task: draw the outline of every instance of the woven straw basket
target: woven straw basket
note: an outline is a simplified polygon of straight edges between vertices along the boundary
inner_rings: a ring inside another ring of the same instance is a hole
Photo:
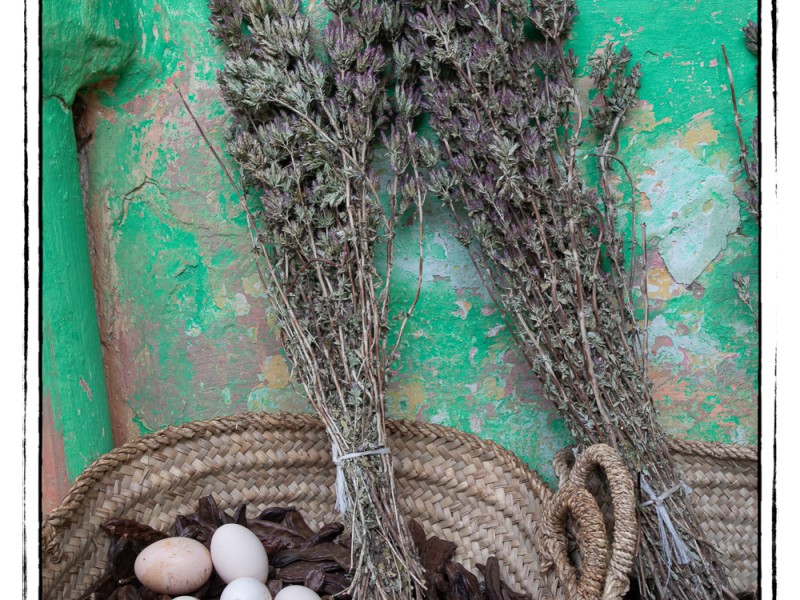
[[[707,540],[717,548],[721,561],[727,573],[734,592],[750,592],[758,590],[759,560],[758,552],[759,500],[758,478],[759,468],[757,449],[753,447],[688,441],[670,438],[670,447],[673,458],[683,475],[684,480],[693,490],[692,496],[696,513]]]
[[[577,458],[572,477],[555,493],[516,456],[493,443],[446,427],[392,420],[387,425],[402,509],[407,517],[419,520],[428,532],[457,543],[456,559],[471,571],[493,554],[499,559],[506,582],[535,599],[618,599],[627,591],[637,532],[632,482],[618,455],[605,445],[593,446]],[[221,509],[231,509],[247,502],[249,515],[269,506],[288,505],[298,508],[313,528],[338,518],[333,509],[334,471],[325,430],[316,416],[252,413],[172,427],[131,442],[98,459],[80,476],[61,505],[46,518],[43,528],[43,597],[47,599],[76,599],[105,572],[109,540],[100,525],[108,519],[123,516],[167,532],[178,514],[193,513],[201,496],[212,495]],[[584,484],[601,469],[606,473],[617,519],[612,540],[607,537],[603,515]],[[573,544],[566,535],[567,522],[578,524],[577,544],[581,567],[577,570],[567,556]]]
[[[756,447],[737,445],[691,441],[670,437],[668,443],[671,455],[685,482],[691,489],[692,504],[706,539],[716,550],[728,576],[731,588],[735,593],[754,592],[758,589],[759,564],[758,549],[759,498],[758,481],[758,455]],[[562,482],[569,477],[574,459],[572,448],[565,448],[554,457],[553,467]],[[595,479],[586,485],[601,502],[601,510],[606,514],[606,523],[614,520],[613,507],[602,501],[604,496],[600,489],[599,480]]]

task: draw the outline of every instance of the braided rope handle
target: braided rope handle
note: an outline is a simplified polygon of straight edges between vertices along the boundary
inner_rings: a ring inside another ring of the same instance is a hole
[[[606,569],[608,562],[608,543],[602,514],[592,494],[584,488],[566,482],[544,505],[541,523],[541,554],[543,570],[553,569],[567,592],[567,597],[577,600],[598,600],[606,577]],[[576,536],[581,559],[580,577],[569,556],[569,544],[567,536],[568,521],[571,516],[578,524],[580,533]]]
[[[603,556],[603,592],[590,597],[614,600],[621,598],[627,591],[630,585],[629,574],[632,568],[638,535],[638,523],[633,482],[619,454],[610,445],[596,444],[589,447],[575,458],[570,447],[561,451],[553,458],[553,466],[560,482],[560,489],[553,500],[558,503],[562,490],[571,490],[563,494],[574,495],[573,488],[581,489],[590,497],[598,512],[597,502],[587,488],[592,476],[599,470],[604,471],[609,487],[614,515],[613,537],[609,556]],[[595,527],[592,520],[582,521],[582,516],[572,511],[580,529],[579,539],[588,528]],[[581,555],[585,562],[581,578],[594,577],[589,571],[591,557],[581,547]],[[565,536],[565,523],[553,521],[551,527],[561,527],[561,535]],[[600,517],[604,539],[606,532],[601,513]]]

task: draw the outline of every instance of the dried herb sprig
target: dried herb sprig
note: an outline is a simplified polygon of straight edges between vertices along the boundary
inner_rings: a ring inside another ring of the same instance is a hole
[[[543,385],[544,394],[557,405],[579,444],[610,443],[619,450],[634,478],[660,500],[644,496],[640,516],[642,534],[637,565],[642,595],[653,598],[720,598],[729,595],[726,578],[703,535],[668,450],[665,435],[657,421],[645,368],[646,350],[632,308],[630,286],[623,274],[622,240],[615,227],[618,194],[611,181],[619,127],[636,94],[640,73],[638,65],[629,70],[630,53],[606,47],[593,61],[593,78],[603,97],[591,116],[602,137],[597,153],[601,193],[586,186],[579,167],[583,115],[573,78],[578,60],[563,44],[577,11],[574,0],[495,1],[439,2],[406,4],[415,13],[411,23],[417,34],[416,52],[422,75],[426,105],[447,162],[432,175],[431,191],[451,207],[462,240],[475,258],[486,283],[512,320],[521,347]],[[538,40],[527,40],[525,27],[532,24]],[[664,508],[675,533],[665,533]],[[625,590],[605,589],[608,596]]]
[[[734,121],[739,143],[739,158],[745,177],[747,187],[744,191],[747,206],[749,211],[758,224],[760,221],[759,168],[758,159],[759,135],[759,121],[757,117],[754,119],[749,148],[745,142],[742,132],[740,115],[734,85],[733,76],[724,43],[721,47],[728,75],[734,115]],[[747,46],[750,47],[750,41]]]
[[[398,221],[413,205],[421,221],[426,190],[420,171],[438,160],[434,149],[416,135],[412,125],[420,103],[402,80],[393,105],[388,96],[387,53],[402,31],[404,16],[398,8],[369,1],[328,0],[333,17],[321,35],[322,49],[316,45],[311,24],[295,0],[211,0],[213,32],[228,48],[224,70],[218,75],[223,97],[234,119],[228,149],[240,166],[244,184],[257,190],[262,207],[258,212],[258,245],[266,267],[263,279],[274,307],[284,347],[311,403],[325,424],[334,450],[342,478],[339,499],[352,539],[353,582],[349,592],[358,600],[420,598],[422,577],[405,523],[398,511],[391,457],[386,455],[384,401],[387,373],[400,337],[391,348],[388,343],[389,286],[393,264],[393,237]],[[381,182],[371,166],[380,134],[388,136],[391,174],[387,187],[388,209],[381,203]],[[381,279],[375,268],[376,246],[386,245],[386,271]],[[408,320],[411,308],[400,317]]]
[[[742,132],[741,121],[734,84],[733,75],[724,44],[722,47],[722,52],[728,75],[736,130],[739,144],[739,160],[745,177],[745,187],[742,192],[748,211],[757,224],[760,224],[760,166],[759,159],[760,139],[759,135],[760,127],[758,115],[753,121],[751,134],[748,147],[745,143]],[[753,304],[750,281],[750,276],[736,272],[732,277],[735,290],[740,301],[747,306],[753,317],[756,328],[759,328],[759,315]],[[749,19],[747,25],[741,29],[744,34],[746,46],[751,53],[758,56],[760,43],[760,32],[757,24]],[[756,67],[756,76],[758,76],[758,67]]]

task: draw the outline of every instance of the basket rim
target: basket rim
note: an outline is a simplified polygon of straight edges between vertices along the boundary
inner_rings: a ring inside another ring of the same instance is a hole
[[[759,461],[759,446],[757,445],[691,440],[674,436],[667,436],[668,445],[670,450],[681,454],[728,460]]]
[[[111,471],[126,463],[139,459],[146,454],[182,441],[189,441],[233,431],[249,429],[255,426],[264,431],[280,429],[298,430],[310,427],[318,428],[324,432],[324,425],[317,414],[257,411],[242,413],[166,426],[155,432],[140,436],[123,444],[96,458],[76,479],[68,492],[57,507],[44,516],[41,531],[42,543],[48,551],[59,546],[58,533],[62,526],[71,522],[70,516],[81,509],[83,499],[93,486]],[[386,419],[386,429],[389,434],[413,434],[432,435],[444,441],[457,441],[493,455],[512,468],[520,470],[525,476],[523,483],[543,502],[551,498],[554,492],[537,471],[529,466],[516,454],[496,442],[451,427],[433,423],[403,419]]]
[[[257,425],[267,429],[283,428],[298,429],[311,426],[324,430],[324,425],[318,415],[311,413],[301,413],[253,411],[165,426],[161,429],[126,442],[95,459],[76,479],[59,505],[44,516],[42,525],[43,535],[47,539],[54,535],[56,530],[79,505],[91,485],[121,464],[137,459],[147,453],[183,440],[191,440],[240,428],[244,429]],[[524,473],[535,494],[542,500],[551,496],[554,492],[543,480],[537,470],[531,467],[512,451],[496,442],[449,426],[421,421],[386,418],[386,428],[389,433],[409,433],[413,430],[464,443],[485,451],[490,452]],[[670,450],[681,454],[729,460],[759,461],[759,446],[690,440],[673,436],[666,436]]]

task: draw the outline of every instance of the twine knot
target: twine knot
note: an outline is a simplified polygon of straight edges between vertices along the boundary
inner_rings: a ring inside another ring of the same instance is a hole
[[[342,465],[345,461],[365,456],[380,455],[390,454],[390,449],[385,447],[340,455],[341,451],[337,442],[334,440],[332,444],[332,457],[333,461],[336,466],[336,509],[341,514],[345,513],[350,504],[350,499],[345,485],[344,476]]]
[[[669,514],[664,505],[664,501],[677,491],[683,488],[686,493],[691,493],[693,489],[681,481],[658,496],[653,489],[642,474],[641,479],[641,488],[650,499],[640,504],[640,508],[655,505],[662,547],[667,559],[667,584],[671,576],[672,554],[674,554],[677,564],[686,565],[691,561],[688,547],[678,534]]]

